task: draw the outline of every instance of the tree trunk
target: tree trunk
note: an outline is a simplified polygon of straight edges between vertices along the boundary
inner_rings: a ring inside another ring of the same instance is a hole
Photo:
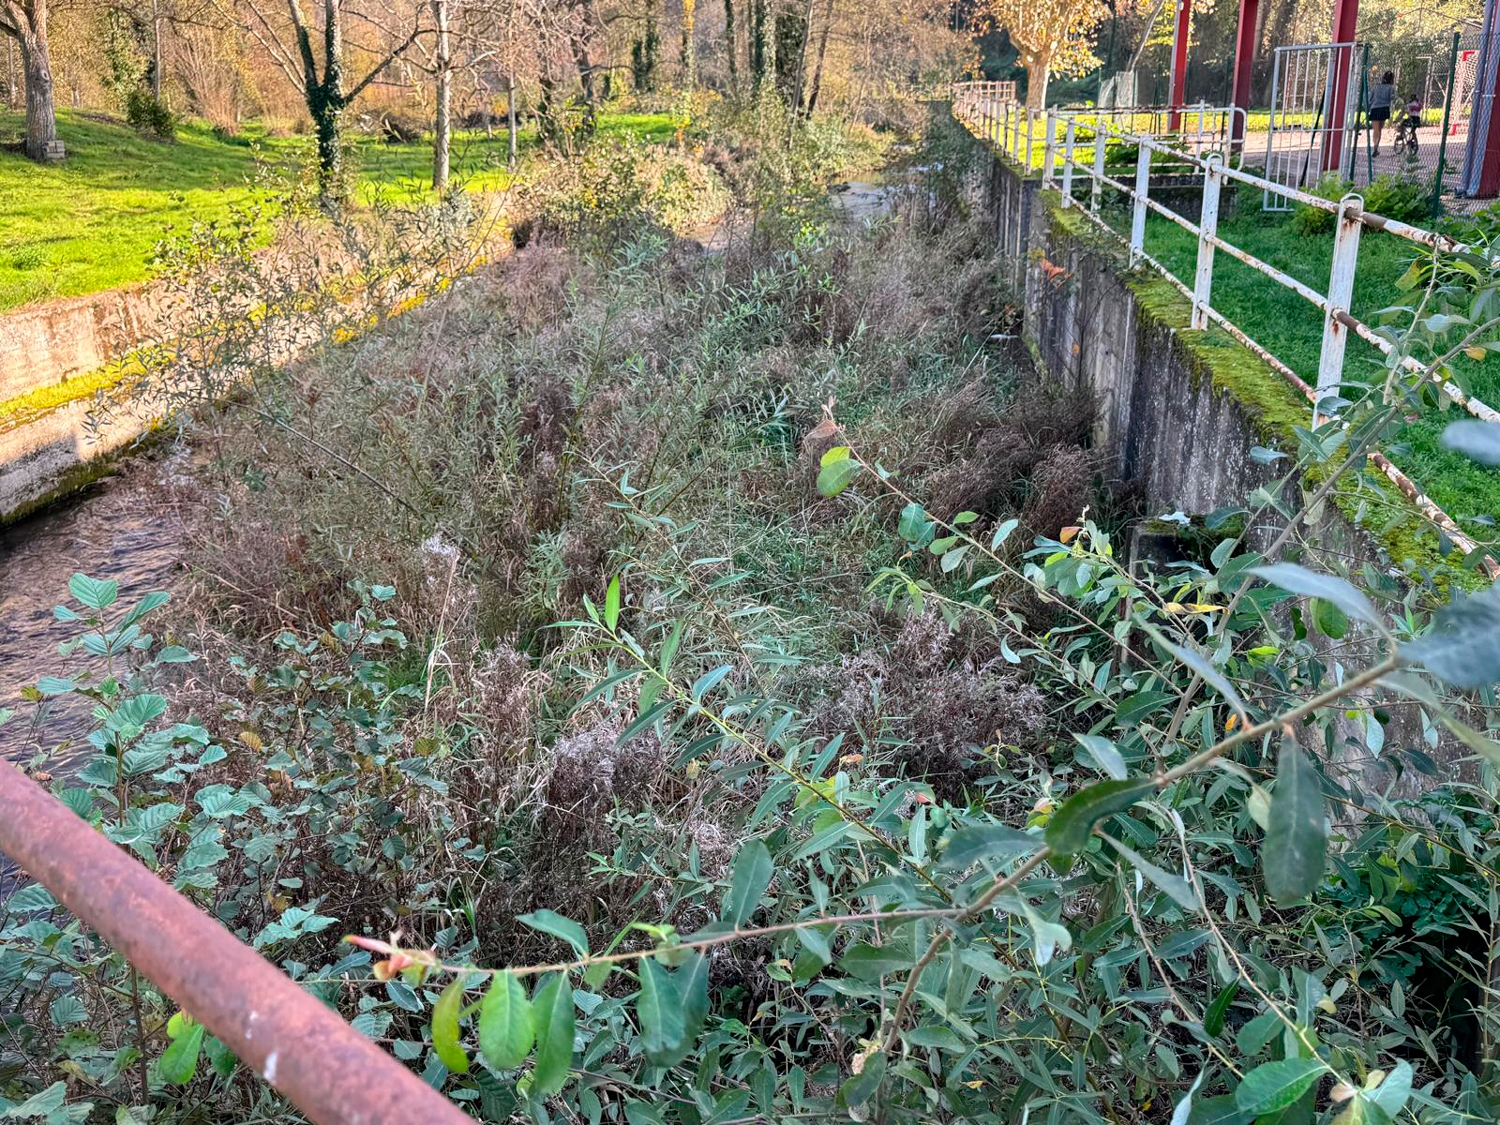
[[[726,26],[726,48],[728,67],[729,86],[732,93],[738,93],[738,71],[736,14],[733,0],[724,0],[724,7]]]
[[[819,96],[824,68],[824,64],[834,12],[834,0],[827,0],[824,15],[824,22],[820,34],[816,62],[807,104],[806,114],[808,118],[812,117]]]
[[[691,92],[696,86],[696,48],[695,39],[696,23],[695,0],[683,0],[681,51],[681,61],[683,73],[683,87]]]
[[[159,0],[152,0],[151,12],[152,36],[151,86],[153,100],[160,103],[162,95],[162,57],[159,10],[158,11]]]
[[[335,212],[343,202],[342,149],[340,141],[340,131],[342,107],[339,100],[310,94],[308,100],[315,127],[318,164],[317,174],[319,204],[326,210]]]
[[[433,153],[433,188],[440,192],[447,189],[449,178],[452,75],[447,0],[431,0],[436,32],[435,56],[436,74],[436,102]]]
[[[26,123],[24,141],[24,153],[30,159],[40,161],[56,158],[55,146],[58,139],[55,116],[54,91],[45,30],[45,15],[32,22],[31,31],[22,25],[20,43],[24,78]]]
[[[750,40],[747,47],[753,87],[758,93],[767,76],[774,68],[768,50],[768,40],[772,37],[768,34],[767,21],[767,0],[750,0],[749,23]]]
[[[1050,57],[1038,56],[1023,60],[1028,76],[1026,108],[1040,112],[1045,110],[1047,89],[1050,70]]]
[[[789,100],[794,120],[802,111],[808,40],[811,32],[811,22],[814,0],[807,0],[801,19],[800,37],[797,49],[797,58],[792,80],[792,92]]]
[[[518,136],[515,97],[516,87],[513,70],[507,75],[507,118],[508,140],[508,166],[513,171],[516,165],[517,158]]]

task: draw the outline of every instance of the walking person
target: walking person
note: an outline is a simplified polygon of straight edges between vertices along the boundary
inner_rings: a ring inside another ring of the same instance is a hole
[[[1379,157],[1381,141],[1385,124],[1390,118],[1395,95],[1394,72],[1387,70],[1382,76],[1379,82],[1371,88],[1369,98],[1369,119],[1373,132],[1373,157]]]

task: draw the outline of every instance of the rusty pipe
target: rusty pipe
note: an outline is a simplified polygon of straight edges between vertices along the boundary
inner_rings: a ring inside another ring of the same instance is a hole
[[[233,1050],[236,1056],[319,1125],[472,1125],[472,1119],[222,926],[10,764],[0,762],[0,850],[46,888],[77,917],[105,937],[124,958]]]

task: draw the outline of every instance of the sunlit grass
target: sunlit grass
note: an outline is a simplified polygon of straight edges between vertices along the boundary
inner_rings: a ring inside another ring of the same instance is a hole
[[[13,147],[0,151],[0,310],[49,299],[90,293],[146,279],[154,247],[163,236],[192,222],[224,220],[235,207],[249,204],[262,189],[255,187],[258,164],[290,176],[311,157],[311,137],[271,137],[252,127],[240,138],[223,139],[201,124],[183,124],[172,144],[146,139],[121,123],[96,115],[61,109],[58,130],[69,151],[66,163],[43,166],[27,161]],[[395,145],[361,135],[353,143],[357,199],[407,203],[431,198],[431,145],[425,141]],[[509,183],[507,138],[503,126],[487,137],[482,131],[456,133],[452,149],[452,181],[471,190],[496,190]],[[676,127],[669,115],[617,114],[603,116],[599,133],[662,140],[671,137]],[[19,114],[0,111],[0,142],[17,139],[22,125]],[[534,129],[527,128],[519,137],[522,158],[538,147]]]

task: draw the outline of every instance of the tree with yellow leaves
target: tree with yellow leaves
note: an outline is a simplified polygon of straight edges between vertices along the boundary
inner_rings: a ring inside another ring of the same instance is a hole
[[[1027,106],[1036,109],[1044,108],[1048,80],[1051,73],[1082,74],[1100,64],[1092,51],[1092,34],[1109,10],[1101,0],[989,0],[989,9],[997,29],[1006,31],[1017,50],[1028,75]]]

